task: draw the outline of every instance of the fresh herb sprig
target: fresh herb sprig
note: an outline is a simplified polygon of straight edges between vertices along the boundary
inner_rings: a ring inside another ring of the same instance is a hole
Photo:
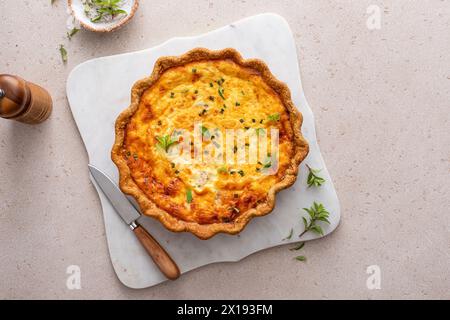
[[[168,135],[167,135],[160,137],[161,136],[156,136],[156,139],[158,142],[158,144],[156,144],[166,152],[168,152],[169,148],[173,145],[178,143],[178,140],[174,139],[170,136]]]
[[[329,212],[324,208],[323,204],[319,204],[315,202],[310,208],[303,208],[309,215],[309,222],[307,218],[303,217],[302,218],[305,227],[303,232],[298,236],[301,237],[306,233],[310,231],[314,232],[320,235],[323,235],[323,230],[321,226],[317,224],[320,221],[330,224],[329,219],[328,221],[329,216]]]
[[[66,63],[68,59],[68,55],[67,51],[64,46],[64,45],[61,44],[59,48],[60,53],[62,61],[64,62],[62,63]]]
[[[318,175],[318,174],[321,170],[312,168],[308,165],[306,165],[309,171],[308,178],[307,176],[307,181],[308,187],[314,186],[316,187],[320,187],[326,180]]]
[[[126,16],[127,12],[126,11],[120,8],[120,4],[121,0],[91,0],[92,4],[96,6],[97,16],[91,18],[91,22],[98,22],[105,16],[110,16],[113,18],[118,15],[121,14],[125,14]],[[86,3],[87,8],[84,10],[90,9],[90,7],[88,3]]]

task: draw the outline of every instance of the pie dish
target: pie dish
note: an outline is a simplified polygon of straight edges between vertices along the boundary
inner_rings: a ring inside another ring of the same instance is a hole
[[[300,163],[308,155],[309,146],[301,134],[302,116],[292,103],[288,87],[274,77],[264,62],[256,59],[244,60],[236,50],[229,48],[217,51],[197,48],[177,57],[171,56],[158,59],[150,76],[135,83],[132,89],[130,106],[118,116],[115,126],[115,142],[111,153],[113,161],[119,169],[120,187],[123,192],[132,196],[137,200],[143,214],[157,219],[168,229],[175,232],[190,232],[202,239],[207,239],[218,233],[238,234],[253,217],[266,215],[273,210],[277,192],[292,185],[296,180]]]

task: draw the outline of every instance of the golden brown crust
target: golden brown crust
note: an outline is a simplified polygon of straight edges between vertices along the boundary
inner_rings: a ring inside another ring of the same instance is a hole
[[[310,150],[308,144],[301,134],[302,116],[293,104],[288,87],[274,77],[265,63],[257,59],[244,60],[236,50],[229,48],[217,51],[213,51],[202,48],[196,48],[178,57],[171,56],[159,58],[156,62],[151,76],[136,82],[132,89],[130,106],[122,112],[116,120],[115,129],[116,137],[111,154],[113,162],[118,166],[120,178],[120,187],[123,192],[133,196],[137,201],[143,213],[157,219],[168,229],[175,232],[191,232],[201,239],[207,239],[218,233],[238,234],[253,217],[266,215],[272,211],[275,205],[275,197],[277,192],[290,186],[296,181],[299,166]],[[241,213],[234,221],[224,223],[202,224],[180,220],[155,205],[137,185],[131,176],[130,169],[121,152],[124,143],[126,127],[130,119],[138,108],[140,99],[143,92],[154,84],[167,69],[196,61],[230,59],[239,65],[251,68],[259,72],[264,81],[278,94],[289,114],[291,125],[294,130],[294,151],[292,159],[283,179],[275,184],[269,191],[266,202],[260,203],[257,207]]]

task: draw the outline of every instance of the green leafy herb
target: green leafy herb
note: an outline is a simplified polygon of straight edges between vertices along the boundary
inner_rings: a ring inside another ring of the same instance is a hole
[[[267,161],[263,166],[264,169],[270,168],[271,166],[271,161]]]
[[[170,94],[170,98],[174,98],[175,94],[176,93],[172,92]]]
[[[238,173],[242,178],[245,174],[246,173],[242,170],[239,170]]]
[[[138,160],[138,155],[135,153],[133,153],[133,156],[134,160]]]
[[[296,260],[304,262],[307,260],[305,256],[299,256],[295,257]]]
[[[213,87],[213,83],[211,81],[209,84],[210,87]]]
[[[307,176],[307,181],[308,187],[314,186],[319,187],[326,181],[325,179],[317,175],[322,170],[314,169],[313,169],[308,165],[306,165],[309,171],[308,178]]]
[[[290,249],[289,250],[293,251],[297,251],[303,248],[305,244],[304,242],[300,242],[297,246]]]
[[[225,99],[224,95],[224,91],[223,87],[219,87],[218,90],[218,92],[220,96],[224,101]]]
[[[186,200],[189,205],[191,203],[193,199],[192,190],[190,189],[186,189]]]
[[[217,172],[220,173],[224,174],[228,173],[228,171],[226,167],[221,167],[217,169]]]
[[[302,218],[305,228],[303,232],[298,236],[301,237],[306,233],[310,231],[314,232],[320,235],[323,235],[323,231],[320,225],[316,224],[320,221],[322,221],[329,224],[330,223],[328,219],[329,217],[329,212],[324,208],[323,204],[319,204],[314,201],[313,206],[309,208],[303,208],[309,215],[309,222],[307,218],[303,217]]]
[[[195,69],[194,67],[192,70],[192,73],[196,73],[197,71],[196,67]]]
[[[67,32],[67,38],[70,40],[80,29],[74,27],[70,32]]]
[[[104,16],[110,16],[113,18],[118,15],[121,14],[127,14],[126,10],[120,9],[120,4],[121,0],[92,0],[93,5],[97,6],[96,7],[97,16],[91,18],[91,22],[97,22],[101,20]]]
[[[237,102],[236,101],[235,106],[240,106],[240,104],[241,103]]]
[[[64,45],[61,44],[59,49],[62,61],[65,63],[66,63],[68,59],[68,55],[67,51],[64,46]]]
[[[265,132],[264,128],[257,128],[255,129],[256,131],[257,136],[258,135],[265,134]]]
[[[279,121],[280,119],[280,114],[278,113],[274,113],[276,114],[269,115],[268,118],[269,121]]]
[[[201,126],[201,130],[202,136],[203,136],[207,138],[209,138],[211,136],[208,128],[207,127]]]
[[[160,137],[161,136],[156,136],[156,138],[158,142],[158,146],[162,148],[165,152],[168,152],[169,148],[173,145],[177,143],[178,143],[178,141],[174,139],[172,139],[172,137],[168,135],[167,135]]]
[[[289,233],[287,237],[286,235],[286,237],[282,239],[282,241],[289,240],[292,238],[293,232],[293,228],[291,228]]]

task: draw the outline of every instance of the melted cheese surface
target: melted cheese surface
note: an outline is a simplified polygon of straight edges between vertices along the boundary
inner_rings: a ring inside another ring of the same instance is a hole
[[[255,70],[243,67],[230,60],[213,60],[196,62],[166,70],[157,82],[143,93],[137,110],[127,125],[123,153],[131,172],[132,177],[141,190],[160,208],[179,219],[205,224],[220,222],[230,222],[242,213],[265,201],[269,190],[277,182],[283,179],[293,153],[293,135],[288,113],[278,95],[261,77]],[[267,134],[267,142],[270,150],[271,141],[270,128],[278,129],[279,136],[278,168],[274,174],[268,175],[272,161],[270,151],[265,160],[251,163],[237,163],[236,159],[241,149],[250,150],[250,137]],[[235,162],[216,163],[213,161],[205,161],[190,163],[179,163],[181,146],[187,147],[192,157],[201,148],[203,153],[211,143],[223,147],[223,161],[229,160],[226,156],[226,147],[231,148]],[[245,145],[228,144],[225,135],[227,129],[241,130],[240,132],[252,132],[244,139]],[[193,135],[197,123],[201,123],[200,130],[203,134],[204,141],[185,140],[186,136],[180,135],[180,129]]]

